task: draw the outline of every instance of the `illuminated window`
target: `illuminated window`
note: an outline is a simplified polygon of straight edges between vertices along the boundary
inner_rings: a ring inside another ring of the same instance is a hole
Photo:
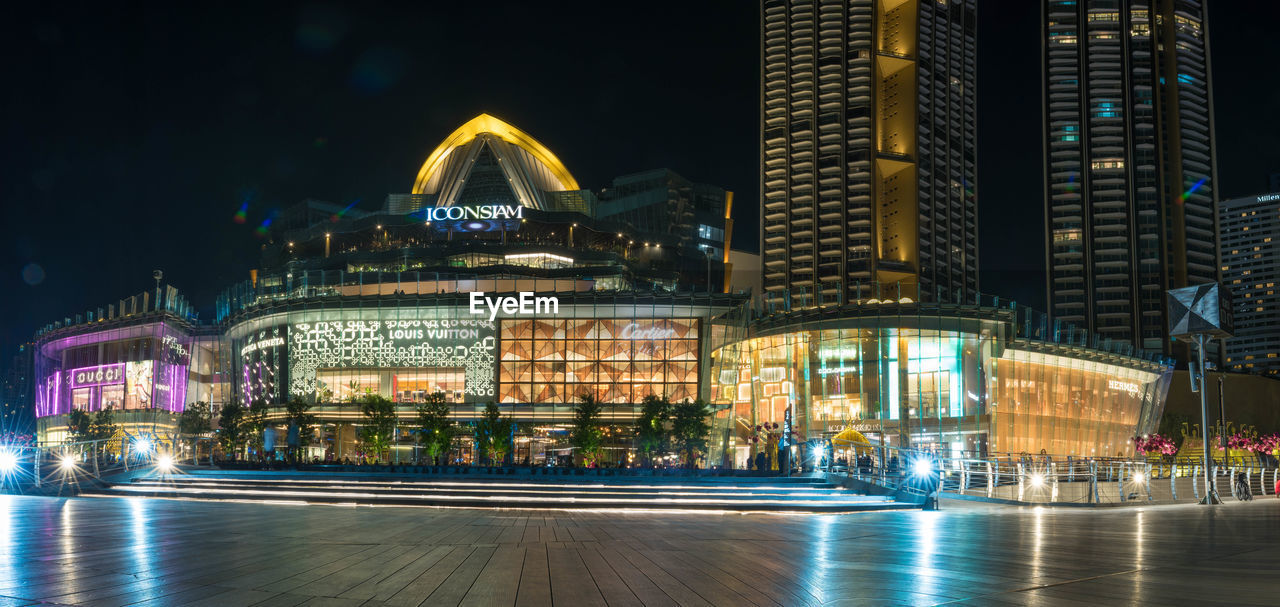
[[[593,394],[604,403],[635,403],[652,394],[668,397],[674,403],[697,397],[698,356],[697,319],[569,319],[565,320],[501,320],[501,350],[499,356],[499,402],[507,403],[571,404],[583,393]]]
[[[1078,228],[1071,228],[1069,229],[1055,229],[1053,235],[1054,242],[1067,242],[1080,241],[1082,238],[1082,231]]]
[[[546,253],[524,253],[520,254],[509,254],[504,256],[504,260],[507,264],[534,268],[555,269],[573,267],[574,263],[574,259],[567,257]]]
[[[1198,38],[1200,35],[1200,25],[1199,23],[1181,15],[1175,15],[1175,20],[1178,32],[1181,33],[1187,33]]]
[[[1102,159],[1091,162],[1091,167],[1094,170],[1109,169],[1124,169],[1124,163],[1122,159],[1116,158],[1108,158],[1106,159]]]

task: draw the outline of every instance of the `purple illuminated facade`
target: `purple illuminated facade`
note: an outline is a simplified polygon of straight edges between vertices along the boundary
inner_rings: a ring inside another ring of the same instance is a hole
[[[189,376],[193,339],[188,328],[171,315],[158,313],[124,318],[110,323],[90,323],[69,327],[41,337],[35,357],[37,379],[35,413],[38,418],[69,414],[74,408],[93,412],[103,410],[180,412],[184,410],[190,383]]]

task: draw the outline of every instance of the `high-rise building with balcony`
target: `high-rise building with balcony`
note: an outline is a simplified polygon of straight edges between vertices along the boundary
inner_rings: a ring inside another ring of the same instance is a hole
[[[1166,290],[1218,280],[1216,198],[1217,192],[1206,10],[1203,2],[1190,0],[1045,0],[1042,11],[1047,285],[1051,318],[1087,329],[1095,338],[1171,354],[1177,351],[1166,335]]]
[[[877,297],[918,297],[931,301],[964,300],[977,291],[976,110],[976,0],[763,0],[762,7],[761,161],[762,223],[761,247],[766,298],[802,307]]]
[[[1225,342],[1225,366],[1234,371],[1280,376],[1280,294],[1280,262],[1280,192],[1222,201],[1220,211],[1222,276],[1232,295],[1235,335]]]

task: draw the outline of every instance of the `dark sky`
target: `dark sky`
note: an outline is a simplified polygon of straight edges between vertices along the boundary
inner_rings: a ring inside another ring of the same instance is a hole
[[[0,139],[0,202],[0,363],[39,326],[151,287],[151,270],[158,268],[208,316],[216,293],[254,268],[259,244],[252,231],[268,211],[311,197],[377,209],[388,192],[407,192],[422,161],[446,134],[479,112],[492,112],[533,135],[557,153],[585,188],[599,189],[615,176],[660,166],[737,192],[737,245],[755,249],[758,203],[758,7],[750,0],[686,1],[632,3],[461,3],[245,4],[27,3],[0,22]],[[979,10],[979,187],[982,289],[1044,308],[1039,72],[1038,3],[1030,0],[981,0]],[[1212,18],[1221,193],[1238,196],[1263,190],[1267,170],[1280,170],[1275,109],[1280,103],[1271,67],[1280,64],[1280,46],[1268,42],[1276,10],[1225,4]],[[250,202],[247,225],[231,218],[244,199]]]

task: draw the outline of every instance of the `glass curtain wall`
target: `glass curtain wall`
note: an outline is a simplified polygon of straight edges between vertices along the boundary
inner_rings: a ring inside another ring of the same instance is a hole
[[[717,406],[712,461],[741,468],[759,447],[757,427],[790,424],[794,442],[828,438],[849,427],[878,444],[913,447],[956,456],[981,457],[1009,454],[1044,454],[1077,456],[1132,456],[1132,435],[1154,430],[1170,377],[1165,367],[1068,346],[1009,338],[1014,327],[994,315],[883,314],[872,311],[861,315],[823,318],[821,311],[795,315],[775,324],[766,318],[750,325],[755,337],[741,338],[748,331],[733,326],[741,319],[723,319],[711,333],[722,336],[711,359],[711,401]]]

